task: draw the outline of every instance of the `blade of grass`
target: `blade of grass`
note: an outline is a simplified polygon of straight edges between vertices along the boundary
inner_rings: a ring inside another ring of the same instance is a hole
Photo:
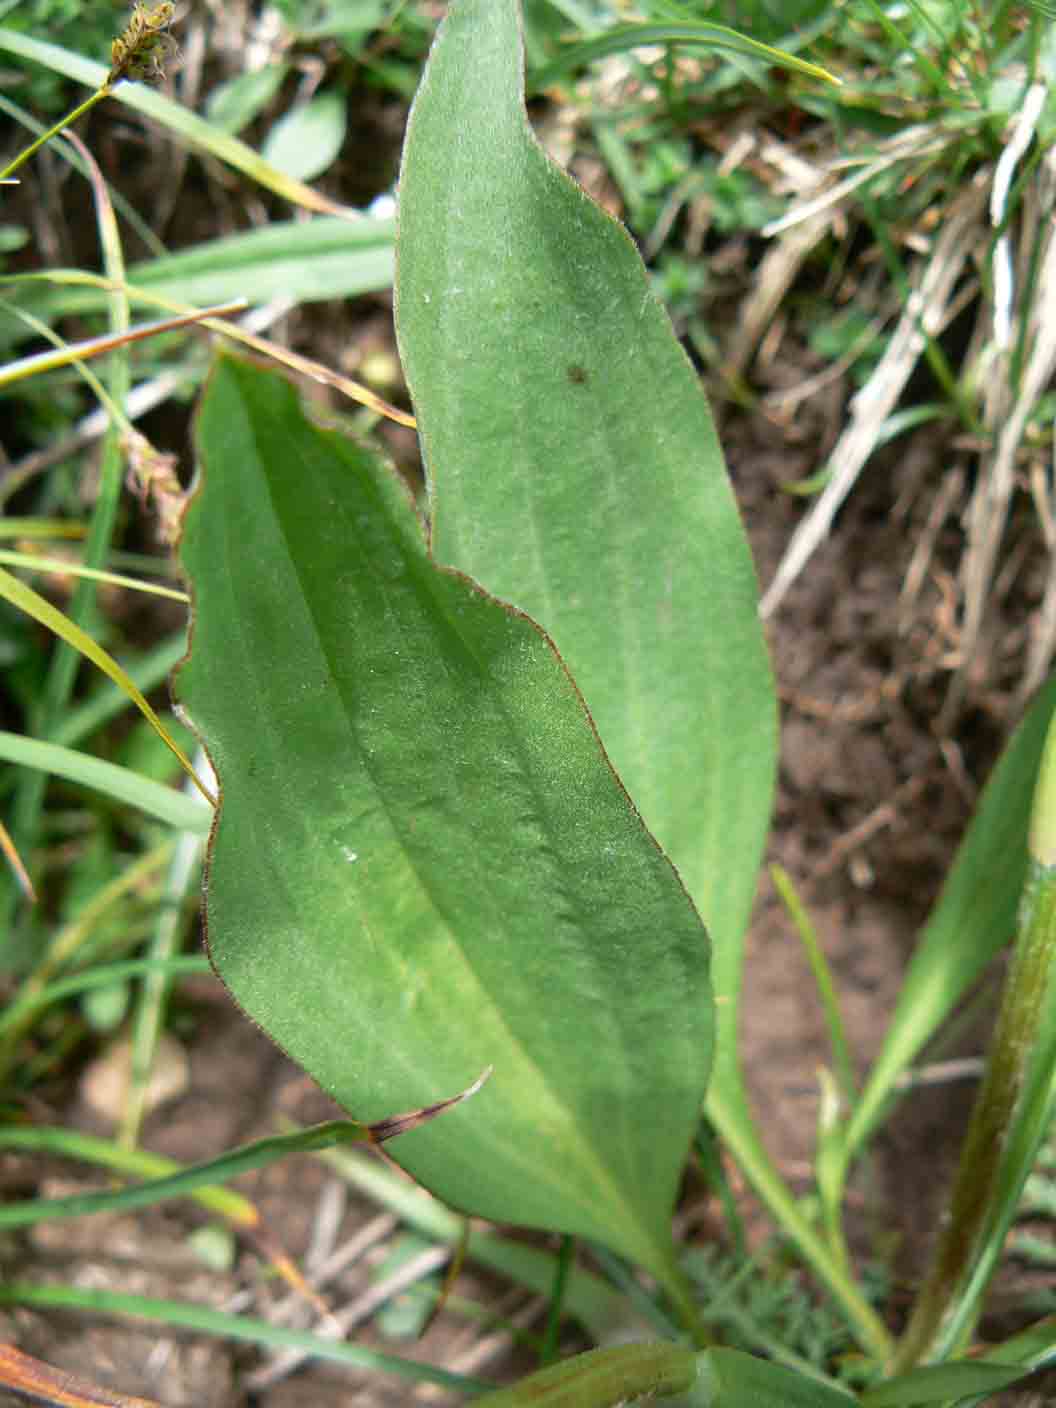
[[[86,525],[69,520],[58,519],[9,516],[0,521],[0,540],[11,539],[83,539],[86,535]]]
[[[131,1025],[131,1064],[129,1088],[118,1137],[123,1147],[132,1148],[138,1143],[140,1127],[146,1111],[149,1088],[173,977],[165,963],[176,955],[187,914],[185,900],[201,874],[202,838],[184,832],[179,839],[167,872],[147,954],[159,964],[147,974],[140,988]],[[212,770],[204,751],[200,749],[195,759],[196,771]],[[184,779],[183,793],[188,799],[189,782]]]
[[[79,1161],[127,1177],[164,1181],[188,1170],[172,1159],[142,1150],[127,1150],[112,1141],[63,1128],[9,1125],[0,1127],[0,1147],[18,1151],[46,1154]],[[241,1194],[219,1186],[204,1186],[199,1183],[188,1188],[185,1193],[212,1213],[243,1227],[256,1227],[260,1221],[259,1213],[252,1202]],[[35,1200],[32,1206],[38,1210],[81,1199]],[[132,1189],[79,1196],[88,1199],[112,1198]],[[31,1210],[25,1218],[13,1225],[33,1225],[38,1218]],[[7,1211],[17,1213],[17,1208],[30,1209],[28,1202]],[[150,1183],[135,1184],[136,1189],[151,1187]],[[87,1211],[108,1211],[108,1207],[92,1208]],[[77,979],[85,979],[91,975],[81,974]],[[112,969],[126,965],[105,965]],[[67,1215],[57,1211],[52,1216]]]
[[[47,573],[77,578],[85,578],[111,585],[158,596],[185,604],[189,603],[189,596],[182,591],[108,571],[92,569],[78,563],[58,558],[48,558],[19,552],[0,550],[0,563],[26,571]]]
[[[95,582],[81,578],[75,590],[67,618],[0,567],[0,590],[11,602],[60,635],[61,643],[50,660],[40,703],[31,720],[32,732],[45,739],[52,735],[72,693],[81,655],[86,654],[106,669],[105,661],[118,668],[90,637],[99,623]],[[119,420],[111,409],[100,465],[99,487],[84,553],[85,567],[101,570],[112,546],[121,491],[122,467]],[[124,282],[124,261],[116,220],[98,164],[79,140],[70,133],[68,137],[84,161],[91,185],[105,271],[110,279]],[[45,777],[37,771],[21,773],[14,806],[12,835],[25,854],[31,855],[39,833],[45,793]],[[130,384],[127,348],[118,348],[109,364],[108,407],[123,408]],[[127,333],[130,319],[127,298],[116,292],[111,295],[109,319],[111,334]],[[166,737],[156,714],[153,725]],[[178,753],[173,740],[165,740]],[[8,920],[14,904],[8,905]]]
[[[32,970],[22,983],[15,998],[15,1004],[26,1003],[28,1014],[21,1021],[12,1023],[0,1040],[0,1087],[4,1083],[23,1035],[32,1023],[31,1001],[66,967],[72,963],[97,926],[129,895],[144,887],[160,866],[166,862],[173,848],[173,842],[166,842],[142,856],[97,892],[77,913],[75,918],[66,924],[53,936]]]
[[[261,337],[242,326],[223,319],[207,317],[202,320],[202,326],[220,334],[323,384],[329,385],[381,416],[413,429],[416,423],[413,416],[389,404],[370,390],[315,361]],[[27,283],[45,280],[50,282],[81,284],[102,289],[108,287],[108,282],[97,275],[81,271],[64,271],[37,275],[20,276],[20,281]],[[129,298],[181,313],[195,313],[185,305],[154,291],[125,283],[123,287]]]
[[[242,310],[248,306],[243,298],[216,306],[179,315],[70,344],[55,338],[56,346],[53,351],[38,353],[9,363],[0,370],[0,388],[18,381],[63,366],[115,351],[120,347],[211,318]],[[45,335],[55,336],[43,328],[37,328]]]
[[[542,1367],[553,1361],[557,1355],[570,1269],[574,1260],[576,1243],[575,1237],[563,1235],[557,1256],[544,1333],[539,1355],[539,1362]]]
[[[137,83],[121,82],[109,95],[133,110],[147,115],[175,134],[178,139],[214,157],[285,199],[310,210],[359,219],[359,212],[334,202],[302,183],[286,176],[240,140],[221,131],[178,103]],[[0,27],[0,50],[15,54],[98,90],[106,80],[108,70],[105,66],[54,44]]]
[[[482,1083],[480,1079],[463,1092],[428,1107],[367,1124],[345,1119],[329,1121],[285,1134],[266,1137],[192,1166],[181,1166],[158,1155],[149,1155],[60,1129],[0,1127],[0,1148],[49,1149],[53,1152],[94,1151],[93,1161],[114,1168],[151,1167],[170,1170],[148,1181],[117,1190],[25,1201],[0,1207],[0,1227],[16,1227],[106,1212],[124,1211],[185,1196],[268,1165],[291,1154],[315,1153],[335,1146],[356,1143],[376,1145],[438,1117],[477,1092]],[[245,1199],[239,1218],[245,1222],[245,1208],[252,1208],[251,1227],[259,1224],[259,1215]]]
[[[839,85],[841,80],[824,68],[798,58],[794,55],[754,39],[726,26],[704,21],[680,24],[635,24],[617,25],[598,36],[572,45],[542,70],[530,75],[531,87],[537,91],[544,89],[574,69],[582,67],[598,59],[637,48],[656,45],[679,45],[722,49],[764,61],[769,66],[778,66],[808,77]]]
[[[775,864],[770,867],[772,880],[803,944],[825,1017],[834,1068],[842,1099],[847,1106],[852,1106],[858,1093],[853,1060],[829,965],[811,920],[794,887],[791,878],[782,866]]]
[[[262,228],[212,239],[170,255],[165,254],[130,268],[130,290],[177,300],[178,309],[222,301],[237,293],[256,305],[280,296],[304,303],[391,288],[393,279],[395,221],[369,218],[353,223],[334,217],[317,217],[310,220],[276,221]],[[78,288],[71,271],[52,270],[37,276],[37,281],[66,274],[63,288],[39,294],[33,308],[52,320],[61,314],[95,312],[102,306],[105,289],[96,276],[81,279]],[[30,277],[9,276],[12,283],[30,283]]]
[[[1056,1080],[1053,1071],[1056,1052],[1056,724],[1050,723],[1036,789],[1030,835],[1030,861],[1020,909],[1017,939],[988,1056],[984,1076],[962,1152],[947,1219],[928,1274],[921,1288],[894,1365],[902,1371],[946,1357],[962,1333],[972,1325],[981,1293],[1014,1212],[1026,1178],[1051,1119]]]
[[[155,711],[121,666],[82,629],[41,596],[4,569],[0,567],[0,596],[47,627],[96,665],[116,683],[141,712],[174,755],[210,806],[215,806],[215,799],[196,776],[189,759],[168,733]]]
[[[53,736],[53,743],[71,747],[89,736],[127,708],[127,692],[118,684],[105,682],[78,705],[67,712]],[[129,661],[123,667],[128,678],[145,694],[162,682],[186,652],[186,639],[184,631],[179,631],[148,652]]]
[[[49,775],[59,776],[102,793],[118,803],[131,806],[156,819],[199,838],[207,836],[212,820],[212,809],[186,794],[121,766],[79,751],[0,730],[0,758],[21,767],[32,768]]]
[[[115,1292],[16,1282],[0,1285],[0,1305],[83,1311],[90,1314],[126,1316],[173,1328],[178,1327],[215,1337],[253,1343],[267,1349],[301,1348],[315,1357],[341,1363],[351,1367],[390,1374],[417,1382],[434,1383],[465,1393],[476,1394],[492,1388],[493,1384],[414,1361],[406,1360],[362,1346],[339,1343],[305,1331],[291,1329],[247,1316],[230,1314],[190,1304]]]
[[[207,957],[187,955],[162,959],[142,958],[96,965],[90,969],[47,985],[34,994],[10,1002],[0,1014],[0,1037],[29,1017],[34,1018],[50,1007],[73,997],[100,987],[104,988],[159,971],[172,979],[182,976],[208,974],[212,972]]]
[[[18,850],[5,826],[0,822],[0,852],[4,857],[21,893],[32,904],[37,904],[37,895],[31,878]]]

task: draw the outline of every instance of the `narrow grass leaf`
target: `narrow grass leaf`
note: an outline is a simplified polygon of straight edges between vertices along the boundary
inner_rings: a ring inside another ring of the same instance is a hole
[[[243,1315],[223,1312],[197,1305],[110,1291],[9,1281],[0,1285],[0,1305],[79,1311],[90,1314],[120,1316],[231,1340],[253,1343],[267,1349],[298,1349],[318,1358],[360,1369],[390,1374],[416,1382],[435,1383],[463,1393],[479,1393],[494,1385],[419,1362],[404,1359],[359,1345],[348,1344]]]
[[[778,67],[829,83],[839,84],[841,80],[820,66],[801,59],[785,50],[763,43],[727,26],[706,21],[694,21],[683,23],[635,24],[616,25],[599,36],[571,45],[542,70],[533,74],[533,87],[538,90],[546,88],[558,79],[599,59],[638,48],[659,45],[677,45],[689,48],[706,48],[723,50],[762,61],[769,67]]]
[[[281,1135],[263,1138],[207,1161],[186,1168],[161,1156],[121,1147],[70,1131],[33,1128],[0,1127],[0,1148],[47,1148],[123,1170],[160,1170],[160,1177],[118,1190],[20,1202],[0,1207],[0,1227],[25,1226],[48,1220],[66,1219],[103,1211],[122,1211],[196,1193],[202,1202],[236,1221],[255,1226],[259,1219],[255,1208],[239,1195],[209,1185],[218,1184],[293,1154],[313,1153],[347,1143],[382,1143],[433,1121],[476,1092],[479,1080],[456,1096],[404,1114],[386,1117],[369,1125],[347,1120],[329,1121]]]
[[[275,169],[248,145],[211,124],[176,101],[139,83],[121,82],[114,89],[111,97],[132,109],[148,115],[173,132],[180,140],[220,160],[291,202],[322,213],[356,215],[300,182]],[[19,32],[0,27],[0,50],[15,54],[98,90],[106,79],[109,70],[106,66],[61,47]]]
[[[215,801],[199,780],[189,760],[167,731],[153,708],[117,662],[84,631],[43,597],[4,569],[0,567],[0,596],[48,628],[104,672],[119,686],[149,722],[209,803]]]
[[[160,974],[172,979],[187,974],[203,974],[211,971],[206,958],[198,956],[176,956],[166,959],[132,959],[98,965],[88,970],[57,981],[29,994],[25,1000],[16,998],[8,1002],[0,1013],[0,1035],[21,1024],[26,1018],[73,996],[99,988],[114,986],[148,974]]]
[[[118,1211],[129,1206],[128,1202],[114,1204],[112,1200],[126,1198],[128,1194],[151,1190],[150,1196],[141,1196],[135,1206],[162,1201],[164,1196],[181,1196],[181,1190],[159,1196],[156,1185],[170,1186],[172,1178],[188,1173],[193,1177],[183,1185],[182,1194],[193,1197],[205,1209],[241,1227],[256,1227],[260,1217],[254,1205],[240,1193],[216,1185],[225,1175],[223,1161],[218,1172],[214,1160],[204,1167],[214,1170],[203,1180],[193,1181],[197,1169],[188,1168],[165,1156],[140,1149],[127,1149],[112,1141],[73,1130],[43,1126],[4,1125],[0,1127],[0,1148],[73,1159],[126,1176],[149,1180],[127,1188],[54,1199],[24,1200],[0,1209],[0,1217],[7,1215],[9,1226],[31,1226],[42,1220],[58,1220],[95,1212]]]
[[[924,1367],[897,1376],[864,1391],[861,1396],[862,1408],[910,1408],[914,1405],[945,1403],[979,1393],[993,1394],[1012,1385],[1031,1371],[1020,1366],[1009,1366],[981,1360],[973,1360]]]
[[[18,766],[34,768],[69,780],[102,793],[117,803],[130,806],[165,823],[199,836],[207,836],[212,818],[212,809],[200,800],[138,774],[126,768],[82,752],[8,732],[0,732],[0,758]]]
[[[468,1212],[606,1240],[672,1282],[669,1217],[707,1079],[712,1035],[706,935],[685,893],[613,776],[581,700],[550,643],[532,622],[432,563],[403,486],[351,442],[310,425],[285,381],[225,356],[214,371],[197,428],[205,485],[188,512],[182,553],[197,603],[192,649],[177,686],[215,766],[224,798],[208,870],[207,923],[212,960],[241,1005],[358,1119],[425,1102],[494,1065],[493,1079],[467,1106],[400,1141],[393,1155],[437,1194]]]
[[[133,288],[187,304],[204,305],[237,295],[256,305],[280,296],[302,302],[353,296],[392,287],[394,224],[391,220],[365,219],[354,223],[335,217],[322,216],[303,222],[276,222],[263,228],[218,239],[130,267],[129,280]],[[22,291],[21,297],[38,315],[53,317],[99,311],[105,306],[106,292],[99,287],[68,285],[44,290]]]
[[[1028,836],[1033,794],[1050,720],[1056,707],[1056,677],[1039,694],[1007,746],[982,793],[973,818],[908,969],[885,1041],[854,1114],[847,1135],[847,1158],[851,1158],[878,1122],[898,1075],[905,1070],[1015,931],[1016,913],[1027,870]]]

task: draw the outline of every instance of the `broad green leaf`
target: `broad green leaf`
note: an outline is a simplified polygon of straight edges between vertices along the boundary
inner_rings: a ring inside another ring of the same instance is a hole
[[[549,642],[532,623],[431,562],[404,490],[351,443],[311,426],[283,380],[225,357],[217,365],[198,422],[204,485],[187,516],[183,555],[197,602],[191,655],[178,689],[209,750],[222,788],[222,810],[212,845],[207,906],[210,956],[244,1009],[359,1120],[425,1104],[492,1066],[494,1074],[474,1100],[395,1144],[394,1156],[439,1195],[466,1212],[587,1235],[616,1247],[674,1285],[668,1220],[707,1078],[712,1034],[705,934],[688,898],[612,774],[576,689]]]
[[[409,123],[401,177],[396,289],[398,337],[419,424],[429,484],[434,554],[536,619],[555,641],[590,708],[606,750],[646,823],[672,860],[713,935],[718,1034],[708,1113],[764,1197],[857,1322],[874,1353],[887,1353],[887,1333],[813,1232],[765,1153],[748,1109],[735,1046],[744,936],[769,820],[777,751],[774,688],[758,614],[755,576],[709,409],[628,235],[547,159],[528,127],[524,106],[520,14],[516,0],[454,0],[435,43]]]
[[[774,691],[757,610],[755,576],[708,407],[628,235],[551,163],[532,136],[524,111],[521,36],[517,0],[455,0],[439,34],[414,106],[404,154],[397,264],[398,333],[428,466],[435,558],[471,575],[490,592],[524,610],[550,633],[583,693],[613,764],[648,826],[674,863],[713,934],[722,1043],[730,1042],[744,931],[769,818],[775,755]]]
[[[293,108],[273,125],[263,145],[262,156],[277,169],[298,180],[309,180],[325,171],[337,157],[345,137],[346,127],[346,99],[338,90],[317,93],[310,101]]]

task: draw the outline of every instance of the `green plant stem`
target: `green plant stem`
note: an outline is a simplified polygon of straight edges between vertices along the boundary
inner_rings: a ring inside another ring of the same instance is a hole
[[[715,1344],[714,1338],[705,1326],[700,1315],[692,1285],[679,1264],[672,1244],[672,1251],[662,1278],[661,1284],[682,1327],[697,1349],[703,1349]]]
[[[22,166],[35,152],[112,92],[111,87],[105,83],[71,111],[41,134],[0,172],[0,179],[6,179]]]
[[[796,892],[790,876],[781,865],[773,864],[770,869],[773,883],[802,941],[825,1017],[831,1047],[833,1066],[841,1100],[848,1106],[853,1106],[858,1091],[852,1055],[830,968],[809,915]]]
[[[557,1354],[569,1273],[575,1254],[575,1238],[564,1235],[558,1253],[546,1324],[539,1358],[541,1368],[554,1361]]]
[[[982,1247],[983,1236],[994,1210],[1007,1136],[1026,1080],[1043,1018],[1056,952],[1056,868],[1032,861],[1025,891],[1019,936],[988,1058],[987,1067],[965,1141],[954,1186],[949,1219],[894,1360],[894,1368],[901,1372],[932,1358],[946,1322],[955,1311]]]
[[[121,427],[111,412],[101,460],[99,491],[85,546],[83,566],[93,570],[103,569],[114,538],[123,479],[123,460],[120,442]],[[70,139],[85,158],[92,184],[105,272],[113,287],[110,297],[110,331],[118,335],[126,333],[130,324],[128,296],[123,290],[125,269],[118,228],[102,175],[80,140],[71,134]],[[37,736],[48,740],[58,728],[69,701],[82,655],[65,643],[59,643],[45,680],[42,702],[33,724]],[[43,808],[46,782],[43,773],[31,772],[25,775],[16,798],[12,835],[19,850],[26,854],[36,845]],[[99,618],[96,583],[83,577],[75,590],[68,615],[71,621],[91,636]],[[126,347],[119,347],[112,356],[108,386],[110,400],[116,408],[124,408],[130,385],[129,355]],[[70,115],[70,121],[111,91],[105,83]]]
[[[720,1093],[714,1080],[708,1098],[708,1114],[718,1134],[735,1158],[749,1181],[785,1234],[794,1241],[800,1253],[822,1281],[847,1318],[860,1345],[872,1356],[882,1361],[888,1358],[894,1348],[891,1336],[880,1318],[866,1300],[849,1270],[816,1233],[764,1148],[749,1113],[742,1082],[738,1075],[736,1087],[731,1079]]]

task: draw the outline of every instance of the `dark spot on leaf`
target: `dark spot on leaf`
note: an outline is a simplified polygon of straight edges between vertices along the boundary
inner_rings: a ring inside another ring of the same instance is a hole
[[[585,368],[578,364],[570,364],[567,369],[567,375],[570,382],[575,385],[582,385],[586,384],[589,378],[588,373]]]

